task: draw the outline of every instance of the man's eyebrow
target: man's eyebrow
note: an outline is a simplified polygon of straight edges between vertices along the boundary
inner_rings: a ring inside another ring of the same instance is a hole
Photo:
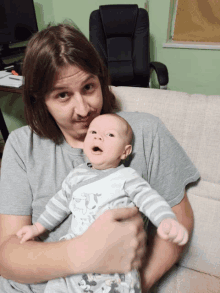
[[[89,80],[92,79],[94,79],[97,77],[95,75],[91,74],[81,83],[84,84]]]
[[[83,85],[89,81],[91,79],[96,79],[96,76],[92,74],[90,74],[84,81],[83,80],[81,84]],[[56,86],[52,88],[51,91],[63,90],[67,89],[67,86],[57,86],[56,88]]]
[[[67,87],[59,86],[55,87],[53,87],[50,92],[56,91],[63,90],[67,89]]]

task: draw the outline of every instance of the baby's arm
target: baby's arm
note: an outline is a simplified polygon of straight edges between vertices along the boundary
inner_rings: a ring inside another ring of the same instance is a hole
[[[71,211],[68,207],[68,202],[67,198],[69,195],[69,189],[70,191],[69,182],[69,177],[70,179],[72,175],[72,171],[70,173],[63,182],[62,185],[62,189],[55,194],[48,202],[44,211],[40,216],[35,224],[22,227],[16,234],[21,240],[20,241],[21,244],[40,235],[49,230],[52,230],[58,225],[69,215]]]
[[[48,202],[44,211],[37,220],[37,222],[36,223],[32,225],[28,225],[23,227],[16,233],[17,237],[21,239],[20,242],[21,244],[40,235],[49,230],[52,230],[64,220],[70,213],[70,211],[68,207],[67,195],[66,188],[68,192],[68,190],[71,188],[67,188],[69,174],[68,176],[64,181],[62,185],[62,189],[55,194]],[[59,216],[58,217],[54,216],[54,213]]]
[[[188,240],[189,237],[187,229],[182,225],[174,219],[170,218],[168,218],[163,220],[162,220],[157,230],[158,235],[162,238],[162,239],[171,241],[181,246],[186,244]]]
[[[127,172],[125,188],[127,192],[133,200],[133,201],[140,210],[157,228],[158,226],[157,233],[162,239],[171,241],[179,245],[183,245],[187,243],[189,237],[188,232],[185,227],[178,222],[174,213],[169,205],[161,195],[159,195],[157,191],[152,189],[148,182],[139,176],[135,171],[130,168],[124,168]],[[133,176],[129,175],[132,174]]]
[[[42,234],[47,231],[47,229],[43,227],[40,223],[36,222],[36,223],[32,225],[28,225],[21,228],[16,234],[21,240],[20,241],[21,244]]]

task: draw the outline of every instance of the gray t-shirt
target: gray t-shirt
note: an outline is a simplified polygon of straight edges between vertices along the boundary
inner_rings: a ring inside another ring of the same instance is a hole
[[[32,215],[32,220],[34,223],[43,211],[46,204],[49,200],[61,187],[63,181],[70,171],[73,168],[84,162],[85,158],[82,150],[73,148],[64,141],[62,145],[56,145],[51,141],[47,139],[43,139],[31,132],[28,126],[26,126],[13,131],[10,135],[7,141],[3,155],[0,186],[0,214],[27,215]],[[185,186],[189,183],[198,180],[199,173],[188,157],[185,152],[159,119],[152,115],[144,113],[132,112],[120,112],[119,114],[128,121],[132,128],[134,135],[133,150],[132,154],[124,164],[133,168],[144,178],[148,181],[152,188],[167,200],[171,207],[181,202],[183,198]],[[26,286],[24,291],[24,285],[18,284],[4,279],[0,277],[0,292],[28,292],[42,293],[44,289],[44,284]],[[66,234],[70,225],[71,215],[64,222],[47,236],[42,237],[42,241],[58,241],[59,238]],[[21,288],[21,290],[13,289],[11,283],[15,287]]]

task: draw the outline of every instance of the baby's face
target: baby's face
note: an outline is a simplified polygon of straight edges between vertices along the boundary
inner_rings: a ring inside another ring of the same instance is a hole
[[[128,145],[126,135],[125,135],[127,127],[125,123],[116,117],[108,115],[100,115],[93,120],[90,125],[84,142],[84,152],[95,169],[105,169],[114,168],[118,166],[121,160],[126,158],[130,154],[132,146]]]

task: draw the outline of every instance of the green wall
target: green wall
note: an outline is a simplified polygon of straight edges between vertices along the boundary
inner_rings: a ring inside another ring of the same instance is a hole
[[[167,31],[170,0],[149,0],[149,9],[151,37],[151,51],[152,57],[158,61],[160,61],[166,64],[168,68],[170,81],[169,84],[169,89],[174,90],[187,92],[192,94],[195,93],[209,95],[220,95],[220,51],[218,50],[185,49],[169,48],[163,48],[162,45],[166,40]]]
[[[162,45],[166,40],[168,20],[170,0],[148,0],[149,6],[150,27],[151,35],[151,60],[160,61],[167,65],[170,79],[168,88],[171,90],[182,91],[190,93],[196,93],[208,95],[216,95],[220,94],[219,70],[220,66],[219,50],[209,50],[181,49],[167,48],[163,48]],[[40,30],[46,27],[48,23],[58,23],[68,19],[74,21],[84,34],[89,37],[89,16],[92,10],[98,9],[99,5],[112,4],[138,4],[138,6],[144,8],[145,0],[132,1],[128,0],[115,1],[111,0],[83,0],[79,1],[69,0],[34,0],[38,24]],[[0,104],[9,132],[25,124],[23,113],[23,106],[21,97],[16,94],[7,94],[0,91]]]

